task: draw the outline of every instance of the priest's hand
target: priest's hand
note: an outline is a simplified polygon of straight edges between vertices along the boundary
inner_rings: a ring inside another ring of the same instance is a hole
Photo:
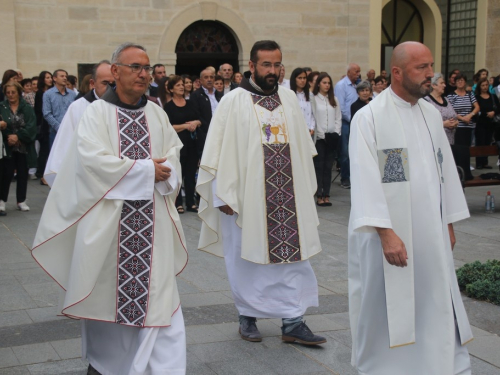
[[[227,215],[233,215],[234,213],[234,211],[227,205],[222,206],[218,207],[220,211]]]
[[[450,239],[452,251],[453,251],[454,247],[456,243],[456,240],[454,232],[453,226],[452,224],[448,224],[448,227]]]
[[[171,174],[171,170],[170,168],[163,165],[161,164],[163,163],[168,159],[166,158],[162,158],[158,159],[151,159],[154,163],[155,171],[155,183],[162,181],[166,181],[170,176]]]
[[[384,255],[389,264],[400,267],[406,267],[408,258],[405,246],[403,242],[392,229],[388,228],[376,228],[377,231],[381,240]]]

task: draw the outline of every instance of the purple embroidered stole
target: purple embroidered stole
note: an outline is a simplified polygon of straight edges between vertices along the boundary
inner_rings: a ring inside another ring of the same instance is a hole
[[[270,263],[274,264],[295,262],[301,260],[301,254],[294,189],[292,167],[286,120],[279,95],[276,93],[270,96],[263,96],[251,94],[262,132],[262,140],[265,172],[264,181],[266,197],[266,215],[268,248]]]
[[[120,221],[119,236],[119,244],[116,323],[126,325],[144,327],[148,306],[153,240],[154,200],[143,200],[135,201],[125,200],[123,204]],[[120,143],[120,155],[134,160],[150,158],[150,147],[149,132],[146,117],[143,110],[126,110],[118,107],[117,111]]]

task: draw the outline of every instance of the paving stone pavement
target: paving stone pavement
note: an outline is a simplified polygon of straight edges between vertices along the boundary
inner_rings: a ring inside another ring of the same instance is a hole
[[[328,343],[316,348],[282,343],[280,339],[280,319],[260,319],[258,325],[264,337],[262,343],[250,343],[240,339],[238,333],[237,313],[233,304],[223,259],[196,250],[201,223],[195,214],[187,213],[181,216],[190,255],[188,266],[178,278],[178,283],[187,331],[187,375],[232,374],[261,374],[356,375],[350,364],[351,342],[348,314],[347,281],[347,225],[350,207],[350,194],[334,181],[332,193],[332,207],[318,207],[320,222],[319,228],[323,251],[310,261],[317,276],[320,294],[320,307],[308,309],[305,319],[312,330],[327,337]],[[11,188],[11,197],[7,205],[8,216],[0,218],[0,375],[34,374],[86,374],[87,363],[81,359],[80,325],[78,321],[55,316],[59,288],[33,260],[29,251],[49,188],[40,185],[38,181],[30,181],[28,191],[29,212],[15,211],[15,183]],[[500,213],[484,214],[484,197],[488,189],[500,199],[500,186],[490,188],[470,188],[465,191],[472,218],[455,225],[458,241],[454,254],[457,267],[474,260],[500,259]],[[500,375],[500,307],[463,297],[476,339],[468,345],[474,375]]]

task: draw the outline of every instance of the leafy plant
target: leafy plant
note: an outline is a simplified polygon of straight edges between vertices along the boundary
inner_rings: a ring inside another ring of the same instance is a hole
[[[467,296],[480,300],[485,300],[495,304],[500,305],[500,261],[496,260],[489,260],[484,263],[478,261],[464,265],[464,266],[457,270],[457,278],[460,289],[465,292]]]

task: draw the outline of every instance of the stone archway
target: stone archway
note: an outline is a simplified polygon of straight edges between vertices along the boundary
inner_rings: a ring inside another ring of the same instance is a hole
[[[175,73],[175,69],[177,58],[175,51],[178,40],[184,30],[190,25],[197,21],[217,21],[224,24],[233,35],[238,46],[238,59],[239,71],[246,71],[252,45],[253,47],[254,38],[249,28],[241,17],[237,13],[214,2],[200,2],[187,7],[182,11],[176,14],[172,17],[171,21],[164,31],[161,40],[157,60],[165,64],[167,74]]]
[[[439,8],[434,0],[411,0],[411,2],[418,10],[422,18],[424,31],[423,42],[431,51],[434,57],[435,65],[437,71],[441,70],[442,52],[442,31],[443,24],[441,14]],[[392,0],[370,0],[371,7],[370,18],[370,67],[381,67],[381,58],[380,51],[382,43],[382,32],[381,28],[382,20],[382,9]]]

